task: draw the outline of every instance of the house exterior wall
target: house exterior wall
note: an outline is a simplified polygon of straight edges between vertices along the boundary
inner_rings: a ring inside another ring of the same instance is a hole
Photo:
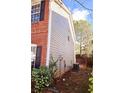
[[[59,2],[58,0],[54,0],[52,1],[51,2],[51,29],[50,46],[50,56],[52,56],[56,59],[59,59],[58,64],[57,62],[59,73],[57,74],[61,75],[66,71],[70,69],[75,61],[74,46],[75,48],[74,43],[75,45],[74,39],[74,35],[72,34],[74,34],[72,30],[73,30],[72,27],[73,29],[73,24],[71,24],[70,14],[67,9],[67,12],[65,8],[62,8],[66,6],[62,5],[62,7],[60,2],[60,5],[58,4]],[[58,2],[55,2],[56,1]],[[61,59],[63,60],[60,60]]]
[[[45,7],[44,20],[40,21],[36,23],[33,23],[31,27],[31,42],[32,44],[36,44],[38,46],[42,46],[41,57],[41,64],[44,65],[46,64],[46,60],[47,48],[48,34],[48,27],[49,13],[49,0],[45,0]],[[35,4],[35,1],[37,3],[41,0],[32,0],[32,4]]]

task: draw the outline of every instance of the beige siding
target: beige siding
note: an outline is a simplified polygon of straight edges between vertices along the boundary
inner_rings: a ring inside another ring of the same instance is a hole
[[[51,4],[52,9],[51,26],[51,31],[50,46],[50,54],[56,59],[60,58],[60,56],[63,58],[61,62],[59,60],[58,65],[58,69],[61,70],[61,74],[65,71],[66,71],[71,68],[75,60],[74,57],[74,41],[72,37],[72,31],[71,33],[72,29],[71,30],[72,25],[70,23],[70,17],[68,13],[61,7],[56,3],[53,1]],[[66,65],[66,67],[64,67],[64,62]]]

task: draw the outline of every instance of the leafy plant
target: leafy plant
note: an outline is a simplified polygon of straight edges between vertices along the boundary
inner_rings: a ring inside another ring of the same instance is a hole
[[[93,93],[93,75],[91,73],[91,77],[89,79],[89,87],[88,91],[91,93]]]
[[[56,64],[58,60],[54,60],[54,59],[52,56],[50,62],[49,66],[50,67],[42,66],[38,69],[36,68],[32,68],[31,80],[32,84],[32,92],[35,93],[42,93],[40,92],[44,89],[42,88],[48,87],[53,84],[54,79],[56,71],[57,71],[57,65]]]
[[[33,68],[32,71],[32,82],[33,86],[32,84],[34,92],[36,93],[40,93],[44,87],[49,87],[51,83],[52,78],[51,80],[51,74],[49,70],[49,68],[45,67],[42,66],[40,69]]]
[[[51,57],[49,67],[49,68],[51,75],[52,83],[53,83],[57,70],[57,65],[58,59],[55,60],[52,55]]]

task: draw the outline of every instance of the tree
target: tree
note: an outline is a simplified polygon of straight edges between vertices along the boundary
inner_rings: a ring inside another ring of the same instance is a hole
[[[77,45],[76,43],[77,49],[75,50],[80,51],[77,53],[81,55],[84,54],[88,54],[88,55],[91,53],[92,49],[92,30],[91,32],[92,28],[92,25],[90,24],[86,21],[81,20],[79,21],[74,21],[74,26],[76,35],[76,39]]]

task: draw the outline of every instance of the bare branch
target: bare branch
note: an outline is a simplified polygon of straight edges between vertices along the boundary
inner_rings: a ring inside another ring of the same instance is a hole
[[[93,10],[86,7],[77,0],[73,0],[75,1],[79,4],[84,8],[90,11],[94,11]]]

